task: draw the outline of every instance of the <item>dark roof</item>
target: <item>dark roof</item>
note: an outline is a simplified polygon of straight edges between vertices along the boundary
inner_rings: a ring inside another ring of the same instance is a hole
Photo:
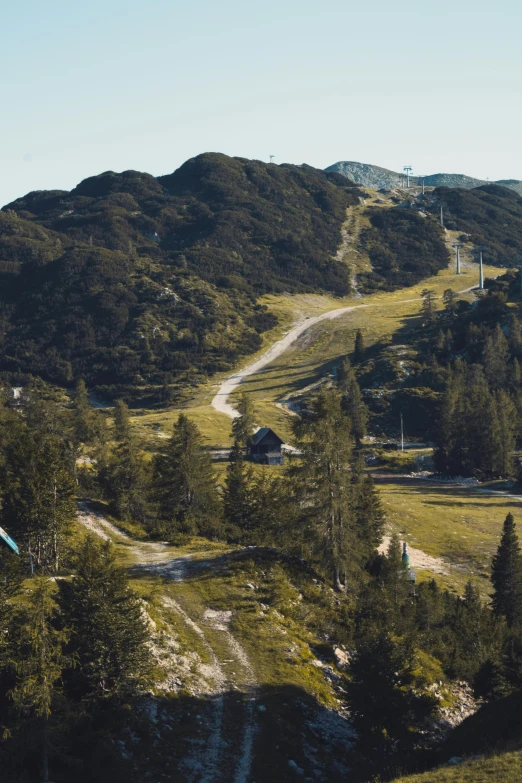
[[[279,443],[283,444],[284,442],[271,428],[263,427],[258,430],[252,437],[252,445],[257,445],[269,434],[273,435],[279,442]]]

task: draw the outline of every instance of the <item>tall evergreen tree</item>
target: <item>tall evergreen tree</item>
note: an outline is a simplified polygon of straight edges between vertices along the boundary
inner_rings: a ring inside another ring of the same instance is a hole
[[[352,456],[353,443],[349,419],[342,410],[340,394],[333,390],[322,390],[311,403],[309,412],[299,417],[294,424],[294,430],[302,456],[300,462],[290,470],[296,496],[294,501],[299,504],[303,538],[307,541],[311,552],[319,561],[330,576],[335,589],[346,589],[353,576],[361,567],[361,549],[353,513],[353,496],[349,468]]]
[[[117,400],[115,405],[114,414],[114,430],[115,440],[122,441],[129,439],[131,433],[131,429],[129,411],[127,404],[122,400]]]
[[[434,290],[430,289],[425,289],[421,292],[422,304],[421,308],[422,314],[423,325],[430,325],[435,319],[435,299],[436,299]]]
[[[157,456],[154,462],[154,492],[158,507],[160,519],[169,533],[180,533],[199,534],[214,537],[220,528],[221,508],[211,459],[204,448],[201,435],[196,425],[181,413],[164,454]]]
[[[22,425],[7,451],[5,469],[5,492],[2,509],[2,515],[13,534],[25,550],[29,550],[37,565],[55,570],[59,568],[62,545],[76,512],[74,471],[67,445],[55,435],[40,431],[35,432]]]
[[[361,329],[357,329],[354,342],[353,359],[354,364],[359,364],[363,361],[365,352],[365,347],[363,334]]]
[[[496,615],[505,617],[509,626],[522,623],[522,560],[516,526],[513,515],[509,513],[504,521],[502,537],[496,554],[493,559],[491,578],[494,590],[492,597],[493,610]]]
[[[67,681],[71,694],[86,701],[101,700],[122,700],[136,695],[138,690],[149,684],[152,664],[148,642],[149,634],[140,601],[129,587],[126,571],[117,564],[114,549],[110,542],[102,542],[88,535],[78,552],[75,579],[60,584],[60,602],[63,615],[70,630],[69,652],[78,662],[76,669],[68,671]]]
[[[49,721],[60,691],[59,686],[64,667],[70,664],[70,660],[64,656],[63,648],[68,638],[68,631],[55,629],[57,606],[54,599],[55,585],[45,577],[38,577],[30,594],[29,600],[24,610],[18,645],[17,662],[16,666],[18,675],[17,683],[11,694],[13,700],[18,710],[29,713],[35,722],[41,743],[41,770],[44,783],[49,780]]]
[[[242,393],[239,398],[237,408],[239,416],[234,419],[232,425],[232,434],[235,444],[244,450],[249,444],[255,428],[255,423],[251,398],[246,393]]]
[[[231,450],[226,471],[223,493],[224,514],[225,520],[229,528],[229,535],[238,540],[244,540],[252,530],[252,499],[251,495],[252,487],[252,467],[245,462],[242,448],[237,441]]]
[[[369,630],[358,637],[356,649],[350,663],[350,677],[348,693],[352,719],[358,735],[358,742],[364,753],[370,753],[374,761],[382,763],[397,747],[402,750],[411,749],[418,735],[417,728],[435,708],[435,700],[413,688],[415,663],[414,649],[409,640],[393,637],[384,626]]]
[[[338,371],[337,380],[338,385],[343,394],[342,407],[350,419],[353,436],[355,437],[356,444],[359,448],[363,438],[366,434],[366,430],[368,418],[368,410],[362,398],[362,394],[353,369],[348,358],[345,358]]]
[[[107,469],[107,488],[113,512],[119,519],[137,522],[143,525],[147,524],[149,516],[147,497],[149,482],[149,466],[146,462],[132,434],[128,434],[118,444],[111,456]]]

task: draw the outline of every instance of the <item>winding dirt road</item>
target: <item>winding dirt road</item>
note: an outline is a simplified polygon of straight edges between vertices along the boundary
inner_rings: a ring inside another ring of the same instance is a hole
[[[292,344],[300,336],[309,329],[322,321],[331,320],[358,309],[376,306],[383,306],[382,302],[353,305],[329,311],[317,316],[305,318],[297,323],[286,333],[284,337],[276,342],[258,359],[224,380],[211,402],[211,406],[216,410],[232,418],[238,417],[238,412],[228,401],[229,397],[246,378],[257,373],[284,353]],[[395,304],[403,304],[422,301],[420,297],[402,300]],[[473,286],[456,292],[458,294],[468,293],[477,286]]]
[[[298,337],[310,328],[325,320],[332,320],[342,315],[357,309],[371,306],[368,304],[339,308],[314,317],[310,317],[294,325],[284,337],[275,343],[257,360],[231,376],[222,383],[212,401],[210,405],[220,412],[225,414],[231,418],[236,418],[239,414],[228,402],[228,398],[247,376],[254,375],[285,352]]]

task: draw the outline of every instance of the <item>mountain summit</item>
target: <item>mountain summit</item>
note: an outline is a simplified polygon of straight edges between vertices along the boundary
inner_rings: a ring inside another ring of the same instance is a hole
[[[357,184],[367,187],[377,189],[382,188],[401,187],[404,180],[404,175],[378,166],[351,161],[340,161],[326,168],[325,172],[333,172],[343,175]],[[446,187],[470,189],[489,184],[497,184],[513,190],[522,196],[522,181],[514,179],[500,180],[493,183],[461,174],[438,173],[424,176],[425,186],[436,187]],[[420,184],[420,178],[416,176],[410,176],[410,182],[414,184]]]

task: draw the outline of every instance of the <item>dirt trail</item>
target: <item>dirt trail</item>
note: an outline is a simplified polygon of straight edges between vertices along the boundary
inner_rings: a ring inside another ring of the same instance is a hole
[[[313,326],[325,320],[332,320],[342,315],[362,307],[369,307],[365,304],[340,308],[300,321],[291,328],[284,337],[275,343],[257,360],[228,378],[222,383],[211,404],[216,410],[227,415],[231,418],[236,418],[239,414],[228,402],[228,398],[238,386],[242,383],[245,378],[258,372],[277,358],[288,349],[293,342],[304,332]]]
[[[235,418],[239,415],[237,411],[228,401],[229,397],[246,378],[257,373],[280,356],[306,331],[321,322],[335,319],[343,315],[358,309],[370,307],[385,306],[382,302],[375,302],[344,307],[329,311],[320,315],[299,320],[286,334],[283,338],[276,342],[258,359],[244,368],[236,372],[223,381],[211,402],[211,406],[219,412],[223,413],[231,418]],[[403,304],[423,301],[419,297],[399,301],[394,304]],[[458,294],[465,294],[477,287],[473,286],[456,292]]]
[[[256,731],[255,710],[255,697],[258,683],[246,651],[227,627],[232,617],[232,612],[218,612],[208,609],[204,610],[201,618],[191,616],[178,601],[169,595],[163,595],[162,602],[167,609],[175,612],[192,631],[196,633],[209,658],[210,664],[200,664],[199,669],[205,681],[212,683],[209,695],[213,696],[213,716],[208,727],[208,738],[205,752],[194,757],[188,756],[184,762],[184,771],[192,783],[248,783],[252,760],[253,745]],[[165,543],[140,542],[133,539],[106,519],[102,514],[92,509],[87,501],[79,501],[77,516],[81,524],[104,540],[110,540],[126,544],[133,556],[133,569],[153,574],[171,583],[183,583],[190,562],[198,553],[172,557]],[[237,741],[233,746],[223,738],[223,725],[225,709],[225,691],[239,688],[244,693],[244,716],[237,731]],[[227,653],[237,664],[236,668],[240,669],[239,686],[225,672],[219,650],[212,646],[211,632],[219,632],[226,644]],[[207,632],[201,627],[204,623],[211,630]],[[234,770],[232,779],[225,770]]]

